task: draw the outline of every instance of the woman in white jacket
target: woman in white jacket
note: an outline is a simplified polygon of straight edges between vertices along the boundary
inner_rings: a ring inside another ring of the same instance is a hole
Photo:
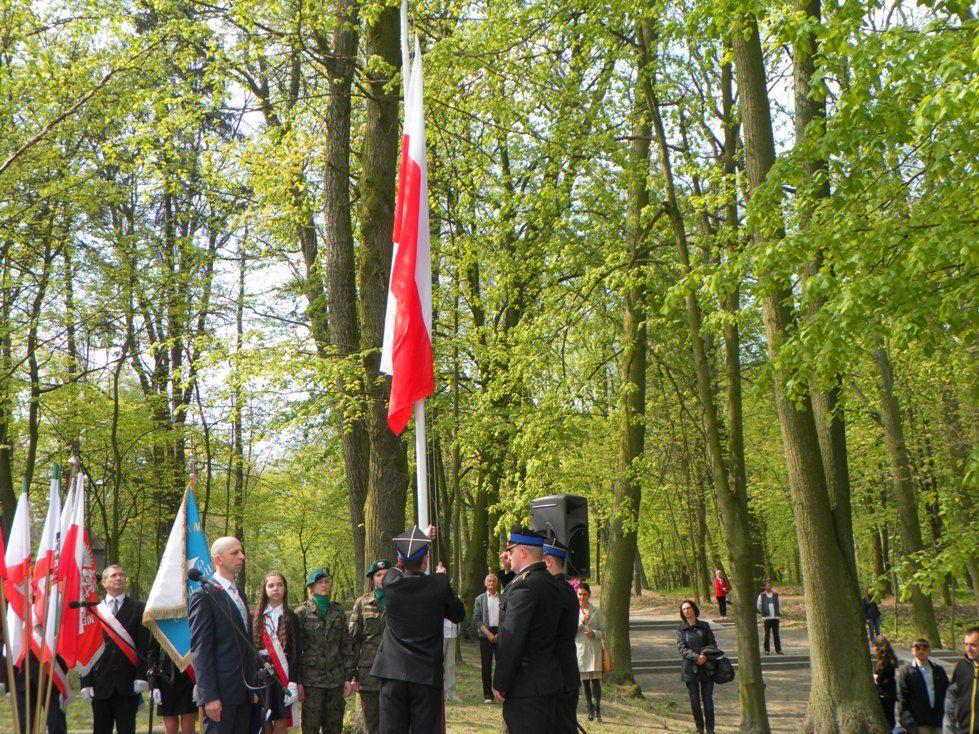
[[[577,593],[579,600],[579,622],[576,638],[578,665],[585,693],[588,710],[588,720],[602,721],[601,710],[601,684],[603,655],[602,638],[604,631],[604,622],[601,610],[590,602],[591,591],[588,583],[582,582],[578,585]]]

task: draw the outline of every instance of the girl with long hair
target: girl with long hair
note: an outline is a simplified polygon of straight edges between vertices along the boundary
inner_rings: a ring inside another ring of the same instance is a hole
[[[872,650],[876,658],[873,670],[874,680],[886,719],[891,729],[895,727],[895,706],[897,697],[896,676],[896,671],[899,664],[896,654],[888,638],[883,635],[877,635],[872,642]]]
[[[288,728],[299,724],[298,711],[293,704],[303,699],[302,687],[298,683],[298,669],[300,658],[298,620],[295,614],[288,606],[288,592],[286,579],[280,571],[270,570],[263,578],[253,631],[254,643],[259,651],[266,651],[277,675],[269,694],[270,723],[264,729],[269,734],[285,734]]]

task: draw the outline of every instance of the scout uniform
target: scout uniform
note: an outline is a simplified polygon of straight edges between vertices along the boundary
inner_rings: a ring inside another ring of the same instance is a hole
[[[370,669],[373,664],[384,632],[385,622],[385,609],[383,589],[375,588],[356,600],[351,614],[349,631],[352,643],[353,657],[357,668],[356,679],[358,683],[362,713],[367,734],[376,734],[379,730],[379,696],[381,681],[370,674]],[[366,578],[372,578],[378,571],[391,568],[387,560],[378,560],[365,573]]]
[[[301,642],[300,684],[304,687],[304,699],[301,711],[302,734],[341,734],[345,706],[343,685],[353,677],[354,662],[346,614],[338,603],[313,596],[295,610]],[[326,568],[318,568],[310,572],[306,580],[308,588],[330,574]]]

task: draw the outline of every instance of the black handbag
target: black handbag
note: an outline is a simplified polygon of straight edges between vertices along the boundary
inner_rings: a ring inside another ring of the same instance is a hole
[[[712,679],[717,684],[725,684],[735,680],[735,670],[733,665],[727,656],[723,655],[713,661],[713,674]]]

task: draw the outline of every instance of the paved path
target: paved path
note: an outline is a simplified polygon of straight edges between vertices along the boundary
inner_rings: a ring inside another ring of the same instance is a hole
[[[652,616],[634,616],[632,626],[633,661],[637,679],[646,697],[653,701],[658,712],[677,722],[677,731],[695,732],[685,685],[680,678],[680,657],[675,645],[675,632],[679,621],[676,617]],[[773,732],[795,732],[805,711],[810,683],[808,638],[805,628],[791,628],[780,631],[784,656],[762,655],[763,675],[766,685],[766,699]],[[719,732],[735,732],[739,718],[737,683],[715,687],[715,705]],[[709,620],[713,622],[719,647],[736,658],[736,648],[733,624]],[[956,659],[956,652],[936,651],[949,670],[948,659]],[[909,651],[898,651],[903,660],[909,657]]]

